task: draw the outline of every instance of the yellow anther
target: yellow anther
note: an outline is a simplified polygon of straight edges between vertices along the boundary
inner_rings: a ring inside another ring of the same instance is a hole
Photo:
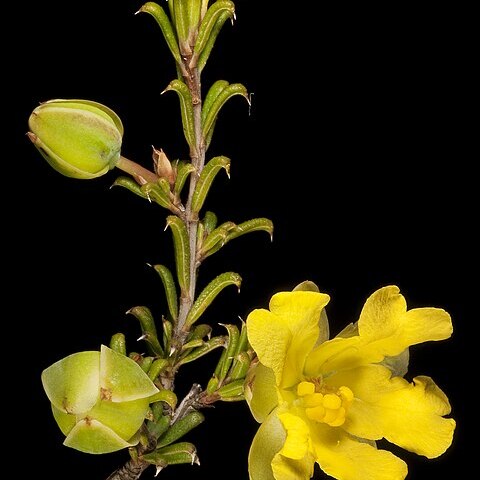
[[[325,409],[322,405],[318,405],[318,406],[311,408],[306,408],[305,412],[306,412],[307,417],[312,420],[314,420],[318,422],[323,422],[324,420],[325,413]]]
[[[325,394],[323,400],[323,405],[328,409],[332,409],[334,410],[340,408],[342,404],[342,402],[341,398],[337,395],[329,393]]]
[[[338,390],[338,393],[344,401],[348,404],[349,404],[353,401],[354,397],[354,395],[350,388],[349,388],[345,386],[341,386]]]
[[[334,409],[326,408],[325,410],[325,414],[323,418],[323,422],[329,424],[337,419],[339,410],[338,409]]]
[[[343,425],[345,421],[346,415],[346,411],[344,407],[340,407],[336,412],[337,416],[333,421],[327,422],[330,426],[334,427]]]
[[[306,395],[303,399],[303,405],[306,407],[315,407],[319,405],[323,405],[323,401],[324,395],[320,393],[317,392],[309,395]]]
[[[298,396],[303,396],[307,395],[312,394],[315,392],[315,386],[312,382],[302,381],[297,386],[297,392]]]

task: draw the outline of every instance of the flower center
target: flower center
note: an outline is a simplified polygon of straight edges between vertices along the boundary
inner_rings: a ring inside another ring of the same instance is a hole
[[[353,392],[346,386],[342,386],[335,390],[324,385],[315,380],[313,381],[302,381],[297,386],[297,394],[300,399],[300,403],[305,409],[306,415],[309,419],[335,427],[342,425],[345,421],[347,409],[352,402],[354,398]]]

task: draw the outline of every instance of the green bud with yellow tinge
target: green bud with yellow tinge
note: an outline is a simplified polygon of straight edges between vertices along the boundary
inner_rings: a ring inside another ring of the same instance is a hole
[[[123,133],[123,125],[117,114],[107,107],[99,103],[86,100],[68,100],[56,99],[40,104],[32,113],[29,119],[29,125],[30,131],[27,135],[50,165],[56,170],[65,176],[79,179],[89,179],[98,177],[113,169],[119,160]]]
[[[42,384],[51,404],[54,417],[60,429],[66,437],[64,445],[87,453],[100,454],[113,452],[137,444],[138,440],[135,435],[142,425],[147,414],[152,396],[159,392],[153,383],[137,363],[122,354],[102,345],[101,351],[88,351],[76,353],[66,357],[44,370],[42,374]]]

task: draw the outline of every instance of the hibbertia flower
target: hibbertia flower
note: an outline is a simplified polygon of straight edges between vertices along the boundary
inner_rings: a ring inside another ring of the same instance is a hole
[[[451,410],[447,397],[429,376],[416,376],[411,383],[403,378],[407,371],[409,346],[424,342],[449,338],[453,330],[449,313],[437,308],[418,308],[407,310],[406,302],[396,286],[382,287],[368,298],[356,323],[350,325],[334,338],[329,340],[328,325],[325,309],[330,297],[310,287],[306,289],[278,293],[270,300],[270,310],[260,309],[252,311],[247,320],[249,340],[258,357],[258,363],[252,368],[246,384],[246,397],[254,417],[261,425],[253,441],[249,456],[250,480],[304,480],[312,477],[316,461],[325,473],[338,480],[399,480],[405,478],[408,470],[405,462],[387,450],[377,448],[375,441],[383,438],[412,452],[431,458],[441,455],[451,444],[456,421],[445,417]]]

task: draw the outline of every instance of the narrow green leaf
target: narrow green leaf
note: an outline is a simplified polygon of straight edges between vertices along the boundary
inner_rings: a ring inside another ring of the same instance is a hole
[[[190,65],[191,67],[195,65],[199,57],[207,45],[218,21],[223,15],[227,14],[229,18],[234,17],[235,11],[235,6],[233,2],[228,0],[221,0],[214,3],[207,11],[200,26],[198,36],[195,45],[193,58],[195,59]]]
[[[171,343],[173,332],[173,327],[172,322],[168,321],[168,320],[164,318],[162,319],[163,325],[163,342],[165,351],[169,356],[171,349]]]
[[[195,447],[193,444],[186,442],[180,442],[175,444],[158,449],[153,452],[143,455],[143,458],[149,463],[157,466],[157,473],[167,466],[181,464],[199,464],[199,462]]]
[[[127,314],[132,314],[140,323],[142,331],[142,335],[138,340],[145,340],[150,353],[163,357],[164,353],[157,336],[156,328],[153,316],[148,308],[144,306],[137,306],[127,311]]]
[[[157,449],[169,445],[182,437],[191,430],[201,424],[205,420],[204,415],[200,412],[194,410],[181,419],[175,422],[159,440],[157,444]]]
[[[201,119],[203,124],[207,115],[210,110],[213,103],[221,92],[227,87],[229,86],[229,82],[224,80],[218,80],[212,85],[206,95],[202,106]]]
[[[188,13],[189,33],[191,38],[192,33],[197,31],[200,21],[201,0],[188,0]]]
[[[231,272],[226,272],[218,276],[207,285],[195,301],[186,319],[186,325],[190,326],[197,321],[207,308],[224,288],[230,285],[236,285],[240,290],[241,278],[237,273]]]
[[[176,168],[176,176],[174,188],[174,192],[177,197],[179,197],[183,189],[185,184],[191,173],[195,172],[195,167],[189,162],[182,161],[178,161]]]
[[[168,182],[165,178],[161,178],[157,183],[150,183],[144,184],[141,188],[141,190],[145,196],[150,202],[154,202],[166,209],[171,209],[173,205],[171,200],[171,196]]]
[[[180,102],[180,106],[183,128],[185,138],[191,149],[194,149],[196,144],[195,139],[195,133],[194,118],[192,98],[191,94],[186,84],[182,81],[178,79],[174,79],[162,93],[169,91],[175,91],[178,95]],[[178,0],[177,3],[181,3]]]
[[[167,217],[167,227],[171,227],[173,238],[178,282],[184,296],[189,295],[190,279],[190,256],[189,239],[187,229],[183,221],[179,217],[171,215]]]
[[[235,355],[239,355],[241,353],[245,352],[249,347],[247,331],[246,323],[242,320],[240,319],[242,324],[241,327],[240,335],[237,348]]]
[[[161,358],[163,359],[158,359],[153,362],[148,372],[148,374],[149,378],[153,381],[155,381],[162,372],[168,367],[169,363],[170,362],[166,359]]]
[[[206,211],[203,219],[202,222],[204,226],[206,235],[210,234],[210,233],[216,228],[218,220],[216,214],[210,211]]]
[[[200,339],[196,338],[198,339],[193,339],[186,342],[182,347],[182,352],[184,352],[193,348],[195,348],[203,346],[205,342],[201,339]]]
[[[202,127],[203,137],[205,138],[208,136],[209,132],[221,109],[228,100],[235,96],[240,95],[244,97],[250,105],[249,97],[245,87],[241,84],[236,84],[231,84],[222,90],[213,102],[207,114],[206,114],[204,122],[202,122]]]
[[[148,2],[143,5],[137,13],[144,12],[149,14],[154,17],[161,30],[167,44],[176,62],[180,64],[182,60],[181,59],[180,51],[178,47],[178,42],[170,20],[161,6],[153,2]],[[173,2],[169,2],[169,6],[171,6]]]
[[[170,426],[170,417],[167,415],[163,415],[163,403],[159,402],[153,405],[155,406],[158,405],[159,407],[158,409],[161,413],[158,418],[155,422],[149,421],[147,423],[147,427],[150,435],[157,439],[167,431]]]
[[[211,0],[201,0],[201,19],[203,19],[207,11],[209,2]]]
[[[190,353],[178,361],[177,366],[180,366],[193,361],[207,354],[217,348],[226,346],[226,337],[222,336],[212,337],[209,341],[204,342],[202,346],[195,349]]]
[[[219,379],[221,381],[226,378],[227,375],[234,358],[235,352],[237,351],[238,343],[240,335],[238,328],[234,325],[230,324],[221,325],[227,329],[228,335],[228,343],[226,348],[225,359],[222,368],[220,372]]]
[[[214,372],[214,376],[219,380],[223,381],[224,380],[219,378],[223,369],[223,366],[227,358],[227,354],[226,347],[222,352],[222,353],[217,364],[216,368]]]
[[[205,229],[203,224],[200,220],[197,225],[196,242],[196,252],[199,252],[201,248],[203,241],[205,237]]]
[[[147,374],[153,362],[154,358],[150,356],[144,357],[142,355],[142,358],[139,364],[142,369]]]
[[[222,397],[221,400],[225,402],[232,402],[243,401],[245,400],[245,396],[242,394],[240,395],[234,396]]]
[[[123,176],[119,176],[114,182],[111,187],[112,188],[116,186],[120,186],[128,190],[142,198],[146,199],[147,195],[143,192],[139,184],[131,178]]]
[[[248,371],[251,361],[250,357],[247,352],[240,352],[235,358],[232,366],[228,376],[230,380],[244,379]]]
[[[175,24],[176,29],[181,51],[181,55],[188,55],[192,53],[187,49],[188,45],[188,34],[189,30],[188,19],[188,0],[175,0],[174,4],[174,8]]]
[[[273,224],[270,219],[262,218],[257,218],[242,223],[236,226],[236,228],[229,231],[222,245],[218,243],[209,250],[204,249],[201,253],[200,261],[208,257],[217,252],[220,248],[228,243],[228,242],[245,234],[257,231],[265,231],[270,234],[271,240],[273,236]]]
[[[175,283],[172,275],[170,271],[166,266],[162,265],[154,265],[153,267],[160,277],[162,281],[164,288],[168,306],[169,312],[173,320],[176,322],[178,315],[178,298]]]
[[[201,339],[203,340],[206,336],[209,340],[212,330],[212,328],[210,325],[206,324],[199,324],[194,327],[194,328],[190,333],[187,338],[187,342],[188,341],[196,339]]]
[[[213,48],[216,40],[226,20],[230,18],[230,12],[224,11],[219,17],[216,22],[201,53],[198,58],[197,67],[201,73],[206,64]]]
[[[207,151],[210,146],[214,131],[217,121],[217,119],[215,119],[213,123],[211,128],[210,128],[209,132],[204,138],[205,151]]]
[[[237,226],[232,222],[226,222],[221,225],[213,230],[205,239],[198,253],[199,261],[206,257],[208,252],[212,249],[219,245],[220,247],[224,245],[230,231],[234,230]]]
[[[217,389],[219,384],[219,380],[215,375],[211,377],[208,383],[206,388],[206,392],[209,394],[213,394]]]
[[[112,335],[110,343],[110,348],[116,352],[125,355],[127,354],[126,349],[126,342],[125,335],[122,333],[117,333],[113,335]]]
[[[192,200],[192,211],[197,213],[201,210],[213,181],[220,170],[224,169],[229,177],[230,173],[230,159],[224,156],[218,156],[213,158],[207,163],[202,171],[197,183]]]

